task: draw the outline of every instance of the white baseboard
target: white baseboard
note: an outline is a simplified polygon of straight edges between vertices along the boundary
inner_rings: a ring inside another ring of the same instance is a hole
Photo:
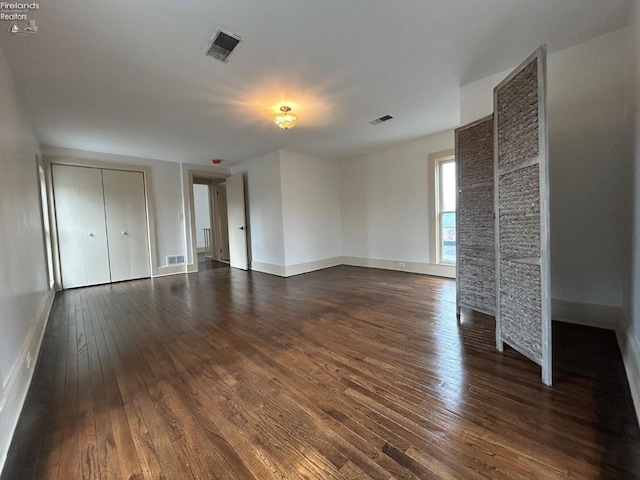
[[[286,277],[286,266],[268,263],[255,261],[251,261],[250,270],[256,271],[273,275],[284,277]]]
[[[153,277],[160,277],[172,275],[181,274],[187,273],[187,265],[181,264],[183,265],[177,265],[158,267],[157,274]]]
[[[558,321],[618,331],[624,320],[624,310],[620,307],[564,300],[558,299],[552,299],[552,319]]]
[[[55,295],[54,291],[50,290],[46,295],[41,305],[34,323],[27,337],[16,363],[0,393],[0,443],[0,474],[5,463],[12,438],[20,416],[34,372],[44,334]]]
[[[406,262],[356,257],[342,256],[324,259],[305,263],[286,266],[254,261],[251,262],[251,269],[257,271],[283,277],[293,276],[335,266],[344,265],[391,270],[431,275],[449,278],[455,278],[455,266],[440,265],[434,264],[414,262]],[[399,267],[397,263],[404,263],[405,267]]]
[[[617,337],[627,376],[638,423],[640,426],[640,341],[634,333],[629,322],[626,321],[617,332]]]
[[[196,263],[186,264],[186,273],[197,273],[198,271],[198,264]]]
[[[342,263],[345,265],[391,270],[430,275],[448,278],[455,278],[455,266],[443,265],[419,262],[414,262],[389,260],[346,256],[342,256]],[[401,262],[405,266],[398,266]]]
[[[336,266],[343,264],[342,257],[334,257],[308,262],[285,266],[285,276],[288,277],[302,274]]]

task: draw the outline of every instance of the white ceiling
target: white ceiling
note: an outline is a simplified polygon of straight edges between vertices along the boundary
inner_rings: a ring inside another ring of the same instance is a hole
[[[209,164],[212,158],[224,158],[225,166],[281,148],[330,157],[346,157],[457,126],[459,86],[516,65],[543,42],[552,52],[624,26],[633,0],[134,0],[62,0],[42,3],[31,16],[37,21],[38,34],[20,37],[0,31],[0,46],[7,58],[31,122],[42,144],[83,150],[167,160]],[[206,44],[218,26],[244,38],[226,65],[202,54]],[[299,126],[287,132],[276,127],[270,117],[285,103],[300,116]],[[395,119],[373,127],[367,122],[388,113]]]

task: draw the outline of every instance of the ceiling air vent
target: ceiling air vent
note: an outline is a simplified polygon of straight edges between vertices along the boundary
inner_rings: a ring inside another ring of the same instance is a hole
[[[205,54],[214,58],[224,63],[228,62],[229,57],[241,41],[241,37],[218,29],[215,33],[206,47]]]
[[[385,115],[369,122],[372,125],[377,125],[381,123],[385,122],[393,118],[391,115]]]

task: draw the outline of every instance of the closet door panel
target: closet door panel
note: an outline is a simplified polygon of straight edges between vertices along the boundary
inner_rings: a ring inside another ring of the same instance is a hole
[[[59,250],[63,288],[70,288],[111,282],[110,277],[103,194],[101,169],[59,165],[52,165],[54,193]]]
[[[150,277],[149,249],[144,181],[143,174],[139,172],[119,171],[104,169],[103,174],[105,210],[109,247],[109,255],[111,271],[111,278],[113,282],[146,277]]]

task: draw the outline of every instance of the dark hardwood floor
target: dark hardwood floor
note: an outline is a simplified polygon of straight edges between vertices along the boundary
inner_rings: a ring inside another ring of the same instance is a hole
[[[460,323],[455,320],[455,282],[432,277],[352,267],[338,267],[286,279],[227,268],[214,268],[195,274],[129,282],[67,291],[57,295],[29,394],[1,480],[30,479],[393,479],[640,478],[640,435],[613,332],[554,323],[554,387],[541,385],[539,368],[511,350],[495,352],[493,319],[464,311]]]
[[[206,257],[204,253],[198,253],[198,271],[201,272],[210,271],[208,270],[223,268],[230,268],[229,262],[223,262],[211,259]]]

